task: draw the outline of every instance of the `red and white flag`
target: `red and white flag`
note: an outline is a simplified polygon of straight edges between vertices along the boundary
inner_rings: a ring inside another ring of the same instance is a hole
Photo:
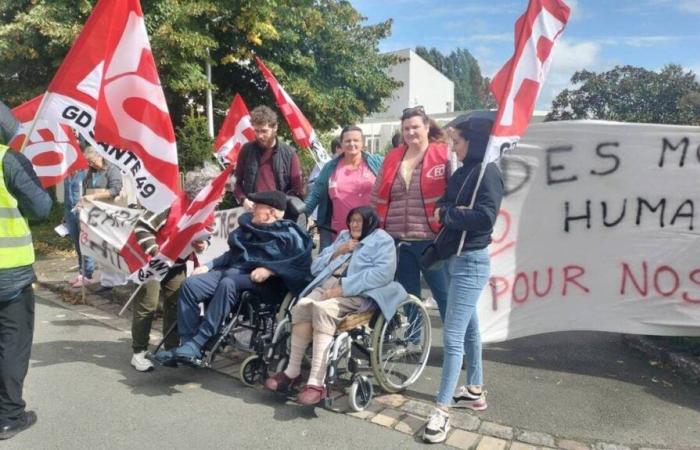
[[[222,199],[227,182],[233,170],[233,165],[230,165],[215,178],[211,180],[207,186],[198,193],[179,220],[175,229],[162,246],[159,253],[152,258],[148,263],[131,276],[132,281],[140,284],[152,280],[161,280],[167,273],[177,259],[187,257],[192,251],[191,245],[194,240],[201,239],[209,234],[207,227],[213,223],[215,208]]]
[[[24,149],[23,154],[31,161],[35,171],[44,188],[58,184],[77,170],[86,169],[88,165],[80,150],[79,143],[73,131],[69,126],[43,120],[36,123]],[[41,102],[43,96],[41,95],[12,109],[12,113],[20,123],[20,127],[17,133],[8,145],[15,150],[20,150]]]
[[[491,90],[499,106],[484,162],[488,163],[499,158],[503,152],[513,148],[524,134],[528,126],[534,110],[536,102],[550,68],[552,52],[557,40],[562,33],[570,15],[570,9],[563,0],[530,0],[526,11],[515,23],[515,51],[513,56],[494,77],[491,84]]]
[[[256,61],[260,70],[267,81],[272,91],[278,106],[291,130],[294,141],[301,147],[306,149],[310,149],[315,160],[318,165],[322,165],[331,159],[327,152],[323,147],[318,139],[314,130],[310,123],[297,106],[293,100],[279,83],[271,72],[264,64],[260,58],[256,56]]]
[[[174,132],[151,50],[139,0],[99,0],[81,32],[50,84],[37,117],[45,122],[67,124],[76,130],[107,159],[131,177],[140,203],[148,209],[158,212],[168,208],[177,195],[178,172],[177,155]]]
[[[255,139],[255,132],[252,126],[249,111],[241,96],[237,93],[233,99],[226,117],[215,141],[215,155],[220,162],[225,166],[232,163],[235,167],[241,147],[246,143]]]

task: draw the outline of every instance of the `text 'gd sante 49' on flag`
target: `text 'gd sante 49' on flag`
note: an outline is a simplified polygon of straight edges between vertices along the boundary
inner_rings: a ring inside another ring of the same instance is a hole
[[[88,20],[50,84],[38,112],[37,120],[68,125],[77,131],[109,161],[115,164],[132,179],[139,202],[150,210],[161,211],[169,206],[177,196],[178,168],[175,136],[149,42],[139,0],[99,0]]]

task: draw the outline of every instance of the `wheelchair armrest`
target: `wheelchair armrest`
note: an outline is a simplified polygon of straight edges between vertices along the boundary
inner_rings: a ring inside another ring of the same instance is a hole
[[[338,332],[348,331],[365,325],[370,325],[374,318],[376,313],[376,308],[369,308],[371,309],[362,312],[349,314],[341,320],[337,327]]]

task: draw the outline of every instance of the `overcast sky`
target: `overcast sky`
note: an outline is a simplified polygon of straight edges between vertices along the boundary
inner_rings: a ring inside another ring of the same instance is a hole
[[[549,77],[538,102],[538,109],[548,109],[554,96],[569,84],[570,77],[577,70],[586,69],[598,72],[610,69],[616,65],[634,65],[656,71],[669,63],[677,63],[700,74],[700,0],[565,0],[572,10],[571,17],[557,48]],[[392,36],[382,42],[380,50],[388,51],[419,46],[435,47],[445,53],[460,47],[468,49],[478,60],[483,74],[490,77],[512,56],[514,43],[514,23],[527,7],[527,0],[438,0],[350,0],[357,10],[368,18],[367,24],[393,18]]]

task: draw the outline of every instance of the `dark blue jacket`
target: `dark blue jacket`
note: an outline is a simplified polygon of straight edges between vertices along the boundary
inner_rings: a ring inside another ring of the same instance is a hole
[[[462,166],[454,172],[449,179],[445,194],[436,202],[440,212],[440,221],[444,228],[436,241],[440,246],[443,254],[447,250],[456,254],[461,240],[462,232],[466,231],[466,236],[461,251],[486,248],[491,243],[491,237],[504,192],[504,184],[498,165],[492,162],[486,165],[482,179],[479,185],[473,208],[467,208],[477,187],[477,182],[488,143],[492,122],[491,120],[477,118],[473,120],[472,135],[469,141],[468,151]]]
[[[228,238],[229,250],[206,265],[211,269],[224,269],[235,267],[245,270],[252,270],[259,267],[264,267],[270,270],[280,277],[290,291],[297,295],[304,287],[310,275],[312,242],[308,234],[299,227],[296,223],[289,220],[279,220],[270,224],[256,225],[252,223],[252,213],[246,213],[238,218],[239,227],[231,233]]]

